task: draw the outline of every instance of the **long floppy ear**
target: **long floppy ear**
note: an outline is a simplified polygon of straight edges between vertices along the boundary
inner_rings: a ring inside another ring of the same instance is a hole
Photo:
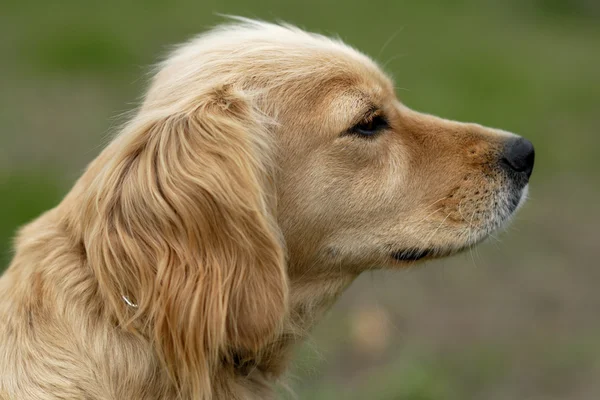
[[[272,164],[268,157],[271,151],[263,118],[242,95],[231,87],[221,87],[198,96],[187,106],[171,107],[170,111],[142,110],[101,157],[106,164],[92,183],[84,205],[84,241],[89,263],[99,283],[100,290],[121,324],[132,327],[144,326],[159,355],[182,390],[197,394],[210,389],[210,379],[215,366],[229,348],[257,351],[277,333],[287,310],[287,284],[282,243],[273,215],[274,197]],[[137,309],[127,305],[122,296],[137,304]]]

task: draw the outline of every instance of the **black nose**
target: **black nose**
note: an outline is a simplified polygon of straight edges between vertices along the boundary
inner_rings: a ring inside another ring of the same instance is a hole
[[[502,162],[512,169],[514,171],[525,174],[527,178],[529,178],[533,170],[535,155],[534,146],[530,141],[519,136],[518,138],[510,139],[505,146],[502,158]]]

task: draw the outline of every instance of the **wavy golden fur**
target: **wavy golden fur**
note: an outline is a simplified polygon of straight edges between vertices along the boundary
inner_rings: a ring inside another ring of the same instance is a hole
[[[244,20],[206,33],[177,49],[160,67],[139,111],[89,167],[62,202],[19,231],[14,259],[0,282],[0,398],[16,399],[271,399],[271,387],[285,370],[293,345],[299,342],[345,288],[364,270],[381,267],[398,268],[418,260],[447,255],[474,244],[506,221],[525,197],[527,179],[510,176],[497,162],[511,134],[471,124],[458,123],[411,111],[396,99],[391,82],[369,58],[338,41],[285,26]]]

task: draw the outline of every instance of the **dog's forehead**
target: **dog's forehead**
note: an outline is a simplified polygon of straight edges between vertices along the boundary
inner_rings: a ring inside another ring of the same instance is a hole
[[[350,114],[363,112],[367,109],[384,109],[395,104],[396,98],[393,85],[390,79],[381,71],[377,68],[365,68],[361,65],[354,70],[347,71],[347,79],[339,79],[339,82],[335,85],[330,97],[332,107],[337,108],[341,108],[346,112]]]
[[[151,91],[158,94],[151,98],[160,100],[166,98],[165,93],[172,93],[174,97],[180,98],[187,94],[191,98],[211,85],[226,83],[250,93],[264,93],[265,108],[277,108],[279,113],[292,109],[296,111],[304,106],[324,108],[334,99],[345,103],[340,105],[348,110],[359,102],[370,102],[380,107],[395,98],[392,81],[371,58],[339,40],[303,31],[297,28],[264,23],[248,22],[247,24],[229,25],[200,36],[176,50],[166,62],[160,65],[161,69],[155,77]]]
[[[319,52],[328,54],[331,62],[323,66],[318,63],[322,62],[322,58],[316,57],[313,61],[318,68],[330,68],[331,74],[340,77],[340,82],[344,82],[353,87],[344,88],[355,94],[361,94],[364,96],[379,96],[393,91],[393,84],[392,80],[379,66],[372,58],[340,41],[333,41],[327,37],[318,36],[314,39],[319,43],[318,50],[309,48],[307,60],[310,60],[312,54]]]
[[[393,80],[379,66],[376,62],[366,55],[340,41],[317,35],[318,36],[310,36],[310,41],[304,41],[281,43],[284,48],[283,52],[287,52],[290,57],[297,57],[296,61],[298,68],[308,71],[304,84],[311,86],[319,94],[331,94],[350,107],[369,103],[378,107],[395,97]],[[298,82],[292,74],[292,78],[293,84]]]

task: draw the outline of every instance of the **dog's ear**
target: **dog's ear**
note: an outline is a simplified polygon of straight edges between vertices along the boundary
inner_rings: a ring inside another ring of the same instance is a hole
[[[187,107],[174,113],[143,109],[108,148],[98,161],[106,164],[92,167],[99,171],[90,186],[83,210],[84,242],[89,264],[98,280],[100,290],[121,324],[138,329],[143,326],[165,364],[180,384],[208,388],[212,368],[228,349],[235,348],[246,351],[256,351],[278,333],[287,309],[287,284],[282,240],[273,215],[274,209],[273,166],[268,154],[272,153],[263,117],[242,94],[230,87],[221,87],[199,96]]]

